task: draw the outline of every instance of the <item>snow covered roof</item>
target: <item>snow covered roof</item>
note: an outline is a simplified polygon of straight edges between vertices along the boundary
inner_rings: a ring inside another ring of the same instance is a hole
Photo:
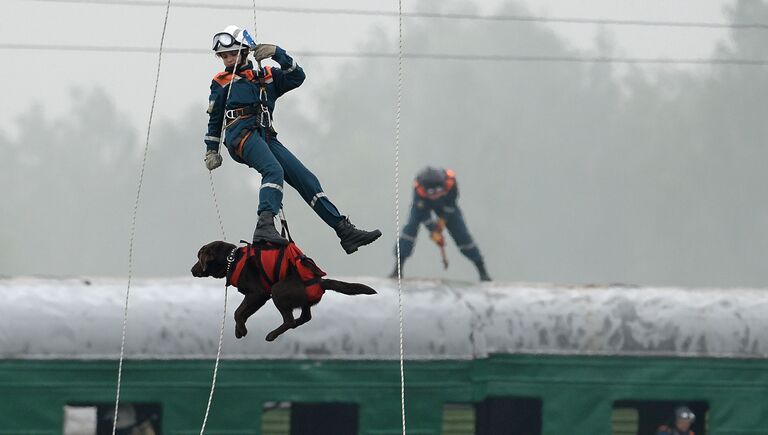
[[[484,357],[492,353],[533,354],[656,355],[768,358],[768,291],[756,289],[699,289],[632,287],[580,287],[494,283],[478,284],[424,280],[404,281],[405,354],[408,359],[466,359]],[[113,279],[74,279],[0,278],[0,359],[117,359],[119,352],[126,281]],[[275,307],[268,303],[248,321],[249,335],[241,340],[234,339],[232,313],[243,297],[230,288],[223,357],[233,359],[291,358],[302,359],[397,359],[399,354],[398,325],[398,302],[396,281],[378,278],[350,278],[378,289],[379,295],[350,297],[329,291],[313,310],[313,321],[268,343],[262,338],[282,321]],[[190,359],[215,357],[223,305],[223,280],[180,278],[176,279],[135,280],[131,286],[126,348],[126,358]]]

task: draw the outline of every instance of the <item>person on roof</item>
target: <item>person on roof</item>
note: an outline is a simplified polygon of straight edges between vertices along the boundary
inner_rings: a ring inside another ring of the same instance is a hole
[[[460,209],[457,204],[458,194],[458,187],[454,170],[428,167],[419,172],[414,182],[414,194],[409,218],[399,237],[401,266],[412,253],[420,225],[423,223],[431,233],[431,239],[441,246],[444,241],[442,234],[442,226],[445,226],[463,255],[473,262],[477,269],[481,281],[490,281],[491,279],[486,270],[481,253],[469,232]],[[390,277],[397,278],[397,263]],[[444,263],[447,267],[447,262],[444,258]]]
[[[254,169],[263,176],[259,193],[258,220],[253,237],[253,242],[269,242],[284,245],[289,242],[276,231],[274,219],[281,209],[284,181],[295,188],[306,202],[325,223],[335,230],[341,245],[347,254],[355,252],[359,247],[374,242],[381,234],[380,230],[368,231],[358,229],[340,212],[323,190],[316,176],[277,139],[277,134],[272,125],[272,116],[276,100],[287,92],[300,86],[306,77],[304,71],[284,49],[272,44],[255,44],[247,31],[231,24],[213,37],[213,50],[223,63],[225,70],[215,75],[211,84],[208,108],[209,119],[207,133],[204,140],[206,146],[205,165],[210,170],[218,168],[222,163],[219,147],[222,135],[228,152],[233,159]],[[281,68],[260,67],[260,61],[272,58]],[[259,64],[257,69],[248,58],[250,51]]]
[[[657,430],[656,435],[695,435],[691,428],[691,427],[695,420],[695,415],[687,406],[681,406],[674,411],[674,423],[671,425],[662,425]]]

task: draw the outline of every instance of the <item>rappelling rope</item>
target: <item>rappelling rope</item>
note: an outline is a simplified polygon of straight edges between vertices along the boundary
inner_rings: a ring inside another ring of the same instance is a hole
[[[228,283],[225,283],[224,306],[221,324],[220,334],[211,387],[201,428],[200,435],[204,435],[205,429],[209,415],[216,384],[223,343],[227,310]],[[209,171],[209,177],[212,195],[222,235],[225,241],[226,236],[217,199],[212,173],[212,171]],[[226,105],[231,93],[232,85],[236,77],[237,69],[240,64],[240,57],[244,42],[244,37],[240,47],[234,67],[223,109],[226,111]],[[256,5],[255,0],[253,0],[254,36],[254,40],[257,40],[256,19]],[[222,140],[224,136],[226,119],[226,114],[221,126],[222,127],[219,142],[219,149],[221,148]],[[226,278],[229,276],[230,262],[228,257],[227,270]]]
[[[225,283],[224,304],[220,332],[211,385],[203,421],[201,426],[200,435],[203,435],[205,431],[215,390],[223,343],[227,312],[228,284],[229,271],[231,262],[228,257],[227,268],[227,273],[225,277]],[[216,195],[212,173],[209,169],[209,177],[212,195],[222,235],[226,242],[226,236]],[[233,83],[237,75],[237,69],[240,64],[240,58],[244,42],[244,37],[242,43],[241,41],[229,86],[223,108],[226,113],[226,105],[229,99],[231,92]],[[221,149],[222,141],[225,131],[226,116],[225,114],[222,124],[221,133],[219,139],[219,149]]]
[[[399,318],[399,354],[400,388],[402,432],[405,435],[406,431],[405,396],[404,357],[403,312],[403,301],[401,259],[400,238],[399,240],[400,224],[399,189],[399,177],[400,126],[403,80],[403,25],[402,0],[398,0],[398,58],[397,81],[397,95],[395,127],[395,203],[396,237],[398,237],[396,245]]]
[[[227,310],[228,286],[228,282],[231,264],[233,259],[234,249],[227,258],[227,272],[225,276],[224,308],[221,323],[220,334],[214,368],[212,382],[207,403],[203,421],[201,426],[200,435],[204,434],[205,429],[209,415],[216,384],[220,359],[222,350],[224,333],[225,329]]]
[[[112,431],[112,435],[115,435],[116,431],[121,388],[122,374],[127,326],[129,299],[131,281],[133,269],[133,247],[135,236],[136,220],[146,163],[148,154],[150,135],[158,88],[162,58],[164,40],[166,32],[168,21],[171,0],[167,0],[166,9],[158,53],[158,58],[156,75],[147,131],[146,140],[141,164],[136,196],[134,204],[129,241],[128,270],[127,286],[126,290],[123,315],[122,332],[118,370],[118,374]]]

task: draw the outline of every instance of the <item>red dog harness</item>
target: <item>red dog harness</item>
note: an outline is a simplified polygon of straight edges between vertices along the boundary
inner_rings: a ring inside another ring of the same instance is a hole
[[[305,286],[308,299],[310,303],[317,303],[325,292],[320,283],[321,278],[327,274],[317,266],[312,259],[303,254],[301,250],[292,241],[286,246],[278,246],[270,244],[247,245],[237,249],[235,256],[239,257],[229,280],[229,284],[237,287],[242,271],[249,259],[254,262],[258,270],[258,276],[265,290],[270,294],[273,285],[286,277],[291,269],[296,271]]]

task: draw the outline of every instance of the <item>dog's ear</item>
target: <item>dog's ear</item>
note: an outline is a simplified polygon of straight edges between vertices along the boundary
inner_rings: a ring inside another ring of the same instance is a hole
[[[207,249],[207,247],[202,247],[198,254],[198,258],[200,266],[201,266],[202,272],[207,273],[207,269],[209,264],[213,259],[213,255],[210,253],[210,249]]]

